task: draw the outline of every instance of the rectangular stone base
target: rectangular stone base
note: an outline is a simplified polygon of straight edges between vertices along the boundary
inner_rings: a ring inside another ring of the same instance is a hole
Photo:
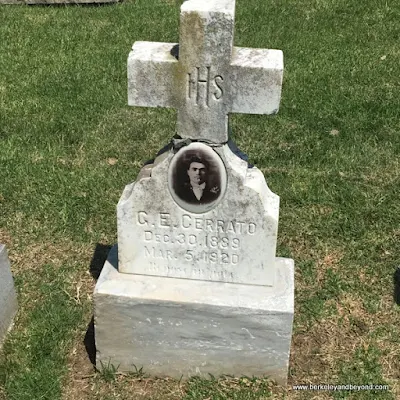
[[[12,325],[13,320],[17,310],[17,299],[10,267],[10,263],[8,257],[5,245],[0,244],[0,347],[6,334]]]
[[[195,375],[206,376],[219,376],[224,374],[238,376],[267,376],[285,385],[287,377],[294,307],[294,264],[292,259],[276,258],[277,280],[275,287],[212,282],[118,273],[116,245],[110,252],[94,291],[95,317],[95,336],[97,352],[97,367],[112,364],[120,371],[133,371],[142,367],[145,372],[153,375],[186,378]]]

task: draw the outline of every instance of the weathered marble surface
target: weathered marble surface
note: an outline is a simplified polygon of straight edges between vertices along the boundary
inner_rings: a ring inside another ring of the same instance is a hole
[[[283,51],[234,47],[233,43],[235,0],[192,0],[182,3],[180,18],[180,43],[135,42],[128,59],[128,104],[134,106],[157,107],[172,107],[178,110],[177,132],[182,138],[203,139],[218,143],[225,143],[228,139],[228,113],[272,114],[278,111],[280,101],[283,71]]]
[[[173,150],[168,151],[157,157],[153,165],[146,165],[136,181],[126,187],[117,206],[119,257],[119,272],[130,273],[258,285],[273,285],[275,280],[275,261],[279,207],[279,197],[270,191],[260,170],[254,167],[249,168],[247,162],[233,153],[234,146],[232,142],[213,148],[225,164],[228,184],[222,200],[210,211],[198,214],[183,209],[177,205],[167,187],[169,163],[174,156]]]
[[[125,371],[143,367],[148,373],[179,378],[195,375],[268,375],[282,384],[286,383],[292,329],[294,294],[294,260],[275,257],[279,210],[279,197],[270,191],[260,170],[249,165],[232,142],[228,140],[228,114],[235,112],[268,114],[277,112],[280,99],[283,68],[282,51],[233,47],[234,14],[235,0],[190,0],[181,5],[180,44],[136,42],[128,59],[128,103],[133,106],[172,107],[178,109],[177,139],[149,165],[142,168],[136,181],[126,186],[117,207],[118,229],[118,249],[113,249],[97,283],[94,294],[97,366],[112,364]],[[206,176],[213,180],[212,185],[204,180]]]
[[[278,274],[276,287],[267,287],[136,275],[120,274],[117,269],[117,249],[113,248],[99,278],[94,292],[97,366],[112,364],[118,365],[121,372],[143,367],[144,371],[156,376],[189,377],[195,375],[203,376],[224,374],[256,376],[268,375],[282,384],[286,383],[290,346],[294,303],[293,260],[277,258],[275,264]]]
[[[10,267],[7,251],[5,245],[0,244],[0,345],[1,345],[7,332],[11,326],[15,315],[17,311],[17,299]]]

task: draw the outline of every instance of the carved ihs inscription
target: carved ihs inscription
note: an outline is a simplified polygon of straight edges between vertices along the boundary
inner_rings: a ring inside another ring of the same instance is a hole
[[[196,67],[195,69],[188,73],[187,88],[187,96],[189,101],[192,101],[196,105],[204,105],[208,107],[210,106],[210,100],[218,101],[222,99],[224,93],[223,90],[223,77],[220,75],[211,76],[211,66],[205,67]]]

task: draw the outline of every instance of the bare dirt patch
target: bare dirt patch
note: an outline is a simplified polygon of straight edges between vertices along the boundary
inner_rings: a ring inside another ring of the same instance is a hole
[[[394,309],[392,296],[386,296],[382,299],[379,312],[372,314],[368,312],[362,304],[362,300],[351,294],[345,293],[336,304],[337,308],[337,315],[321,320],[306,331],[300,332],[294,335],[291,350],[291,358],[290,362],[292,373],[289,379],[288,399],[301,399],[306,398],[331,399],[329,392],[317,392],[314,398],[311,391],[295,391],[290,389],[292,385],[305,384],[346,384],[352,382],[338,382],[339,365],[344,362],[352,363],[354,352],[357,348],[367,348],[372,345],[378,347],[382,352],[380,363],[382,367],[383,377],[390,385],[392,392],[396,398],[400,398],[399,372],[400,368],[400,355],[398,338],[393,337],[390,325],[395,326],[398,316]],[[375,329],[385,327],[389,327],[386,334],[380,332],[377,336],[373,335]],[[372,382],[378,384],[382,382]]]
[[[88,356],[84,343],[84,338],[81,334],[76,340],[72,349],[68,357],[68,370],[69,372],[64,387],[62,400],[74,400],[89,399],[93,390],[93,379],[95,375],[95,369]]]
[[[6,230],[2,229],[0,229],[0,243],[5,244],[8,249],[11,246],[12,240],[10,235]]]

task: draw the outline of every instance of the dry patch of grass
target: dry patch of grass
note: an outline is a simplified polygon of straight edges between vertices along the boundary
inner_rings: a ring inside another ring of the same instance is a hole
[[[108,374],[97,371],[89,358],[87,350],[85,346],[85,332],[80,332],[70,353],[68,359],[68,367],[69,373],[65,381],[63,392],[62,400],[78,400],[85,399],[89,400],[102,399],[111,399],[142,400],[149,399],[170,400],[181,399],[184,393],[184,385],[180,382],[173,379],[165,378],[153,378],[147,377],[140,373],[136,374],[127,374],[116,371]]]
[[[89,263],[93,253],[93,246],[89,244],[79,244],[67,239],[58,238],[51,241],[41,241],[28,239],[23,235],[14,235],[13,237],[4,229],[0,229],[0,243],[6,245],[13,272],[17,275],[21,272],[32,271],[37,269],[41,269],[43,265],[48,264],[58,267],[65,263]]]
[[[372,314],[366,311],[361,299],[349,293],[345,293],[336,303],[337,315],[321,320],[306,331],[300,332],[294,335],[292,344],[291,361],[292,375],[289,380],[289,384],[345,384],[349,383],[358,384],[374,383],[379,384],[383,382],[341,382],[340,367],[343,363],[352,363],[355,351],[360,348],[368,350],[370,346],[377,346],[381,352],[382,377],[390,384],[392,393],[400,399],[399,373],[400,369],[399,345],[398,340],[392,336],[393,331],[389,328],[398,323],[398,318],[393,305],[393,300],[389,295],[382,298],[379,312]],[[294,391],[288,391],[289,398],[298,399],[305,398],[305,393]],[[318,399],[331,398],[329,394],[324,392],[318,392]],[[380,334],[375,335],[378,329]],[[382,333],[382,328],[386,333]]]
[[[87,289],[91,284],[92,279],[88,268],[93,250],[90,245],[78,245],[70,241],[65,240],[57,243],[42,242],[44,243],[32,243],[25,247],[20,247],[17,245],[10,245],[9,256],[15,278],[22,280],[19,289],[19,318],[29,314],[28,312],[40,299],[41,295],[31,287],[36,284],[31,275],[36,273],[40,273],[45,265],[50,265],[57,269],[64,265],[70,265],[76,267],[77,265],[87,265],[86,271],[72,271],[64,277],[65,286],[64,293],[77,304],[81,304],[81,298],[83,293],[88,291]],[[87,300],[91,300],[91,295],[85,295]]]
[[[84,335],[80,332],[68,357],[68,375],[65,381],[63,392],[63,400],[73,400],[88,399],[93,389],[93,383],[92,381],[95,375],[94,367],[89,358],[84,343]]]
[[[9,250],[12,245],[13,241],[10,234],[5,229],[1,229],[0,227],[0,243],[6,245],[7,250],[9,253]]]

